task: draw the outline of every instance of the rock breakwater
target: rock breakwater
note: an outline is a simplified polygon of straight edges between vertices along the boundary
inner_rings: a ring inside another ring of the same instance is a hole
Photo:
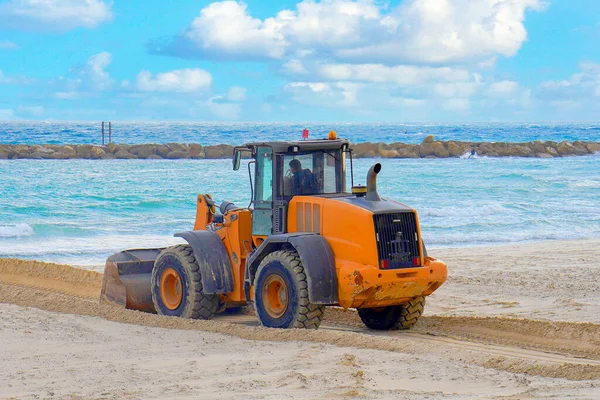
[[[536,141],[523,143],[489,142],[436,141],[433,136],[428,136],[421,144],[391,143],[360,143],[352,145],[354,157],[361,158],[438,158],[461,157],[467,155],[473,155],[491,157],[529,157],[546,158],[589,155],[600,152],[600,143],[596,142],[577,141],[571,142]],[[233,151],[233,146],[225,144],[209,146],[203,146],[197,143],[187,144],[174,143],[158,144],[142,144],[132,145],[112,143],[106,146],[90,145],[55,145],[51,144],[37,145],[0,145],[0,159],[216,159],[231,158]]]

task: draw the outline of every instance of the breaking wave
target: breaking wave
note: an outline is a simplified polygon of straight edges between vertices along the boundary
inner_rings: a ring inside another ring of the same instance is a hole
[[[33,236],[34,232],[33,228],[29,225],[25,223],[20,224],[4,226],[0,226],[0,238],[18,238],[28,236]]]

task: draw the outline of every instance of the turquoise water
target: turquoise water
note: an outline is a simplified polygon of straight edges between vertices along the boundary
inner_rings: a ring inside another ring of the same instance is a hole
[[[310,138],[321,138],[326,136],[328,131],[334,129],[342,137],[347,138],[354,143],[367,142],[392,142],[419,143],[428,135],[433,135],[440,140],[526,142],[535,140],[570,141],[579,140],[600,141],[600,123],[520,124],[484,124],[480,123],[468,124],[439,124],[335,123],[331,124],[261,123],[143,122],[113,122],[113,141],[120,143],[200,143],[204,145],[225,143],[232,144],[240,144],[250,141],[289,140],[299,140],[304,127],[310,130]],[[17,144],[101,144],[101,122],[48,122],[16,121],[14,122],[0,122],[0,143]]]
[[[111,160],[99,161],[77,160],[0,160],[0,257],[30,258],[88,266],[99,269],[108,255],[123,248],[161,246],[181,242],[171,236],[175,232],[192,228],[195,215],[195,198],[198,193],[211,193],[216,200],[228,200],[240,205],[248,205],[250,194],[247,170],[232,171],[230,160]],[[419,210],[424,239],[430,247],[493,244],[513,242],[600,237],[600,156],[547,159],[509,158],[386,160],[362,159],[354,161],[355,181],[362,184],[368,169],[374,162],[381,161],[384,168],[377,179],[381,196],[397,199]]]

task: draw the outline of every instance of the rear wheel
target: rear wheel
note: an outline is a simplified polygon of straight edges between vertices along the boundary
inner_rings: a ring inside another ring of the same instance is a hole
[[[192,249],[190,245],[177,245],[165,249],[156,260],[152,273],[151,283],[152,289],[152,299],[157,313],[161,315],[176,316],[185,318],[204,319],[210,319],[215,313],[219,305],[219,296],[213,294],[209,295],[203,293],[199,268]]]
[[[396,306],[391,306],[375,308],[362,308],[357,310],[360,317],[363,322],[368,328],[378,330],[391,330],[408,329],[414,326],[423,312],[425,304],[425,297],[412,298],[409,302]]]
[[[323,315],[324,305],[311,304],[309,300],[307,278],[300,258],[294,250],[280,250],[270,254],[262,260],[258,268],[254,284],[256,312],[260,321],[263,326],[277,328],[299,328],[318,329]]]

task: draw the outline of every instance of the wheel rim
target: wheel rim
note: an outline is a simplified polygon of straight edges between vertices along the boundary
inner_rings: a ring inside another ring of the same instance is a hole
[[[279,318],[284,314],[287,309],[289,301],[288,300],[288,289],[286,284],[282,277],[273,273],[266,279],[262,289],[262,294],[264,307],[267,314],[273,318]]]
[[[178,308],[181,303],[183,295],[182,284],[181,278],[178,272],[172,268],[168,268],[163,273],[160,280],[160,293],[163,304],[170,310],[174,310]]]

